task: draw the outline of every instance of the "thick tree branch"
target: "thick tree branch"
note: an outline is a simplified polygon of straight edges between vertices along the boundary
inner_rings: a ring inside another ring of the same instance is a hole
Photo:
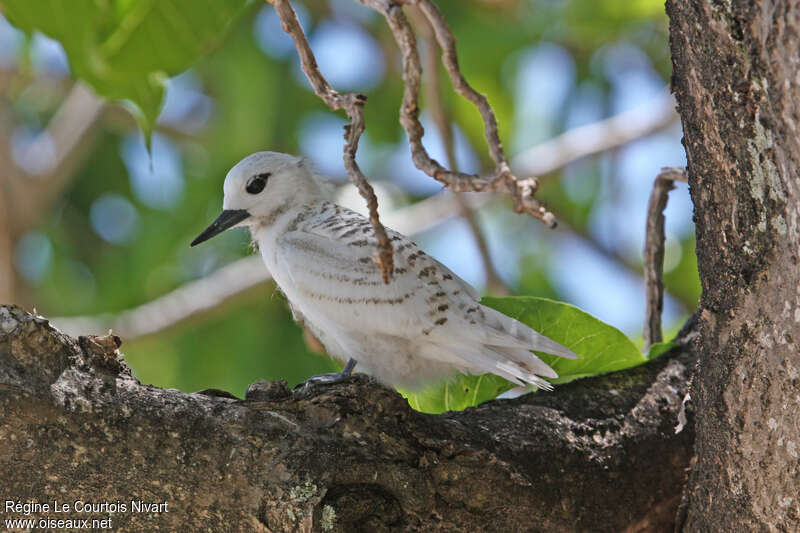
[[[410,532],[570,532],[669,531],[691,453],[692,425],[676,436],[673,429],[685,390],[690,360],[684,355],[661,359],[636,369],[561,386],[553,393],[528,395],[515,400],[494,401],[466,411],[433,416],[413,412],[398,394],[365,379],[319,389],[308,395],[294,394],[279,383],[253,385],[244,400],[142,386],[118,358],[113,339],[72,339],[51,328],[45,320],[12,307],[0,307],[0,437],[5,446],[0,469],[7,497],[27,501],[143,501],[168,504],[168,513],[113,513],[115,530],[184,530],[313,532],[397,531]],[[28,464],[38,465],[32,476]]]
[[[688,166],[689,187],[695,210],[698,268],[702,285],[696,344],[698,360],[691,397],[696,407],[696,456],[687,485],[686,510],[680,532],[726,531],[800,532],[800,502],[798,498],[798,459],[800,394],[800,290],[800,134],[800,20],[797,1],[719,2],[708,0],[668,0],[674,90],[680,108]]]

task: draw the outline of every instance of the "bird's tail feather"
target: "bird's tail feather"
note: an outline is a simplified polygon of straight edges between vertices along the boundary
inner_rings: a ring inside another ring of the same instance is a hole
[[[482,306],[486,323],[490,328],[487,332],[489,345],[534,350],[549,353],[570,359],[577,359],[577,355],[566,347],[541,334],[517,320],[488,307]]]
[[[500,376],[518,385],[531,384],[547,390],[552,390],[552,385],[536,374],[539,370],[526,368],[524,366],[540,366],[537,364],[523,365],[512,359],[506,352],[498,351],[498,347],[482,346],[477,350],[471,347],[453,347],[456,354],[466,363],[467,370],[474,374],[490,373]],[[555,372],[540,360],[536,358],[540,364],[548,368],[543,375],[554,376]],[[532,353],[530,357],[536,357]],[[532,362],[529,358],[527,363]]]
[[[518,348],[499,346],[490,346],[489,348],[494,352],[504,355],[509,359],[525,369],[540,376],[552,378],[557,378],[558,374],[546,363],[530,351],[522,348]]]

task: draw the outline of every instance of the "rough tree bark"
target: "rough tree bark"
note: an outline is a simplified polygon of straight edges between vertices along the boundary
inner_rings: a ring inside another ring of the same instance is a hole
[[[116,531],[173,531],[504,532],[573,532],[666,531],[672,526],[691,453],[693,434],[690,426],[676,436],[673,429],[687,386],[689,357],[680,353],[632,370],[559,387],[555,393],[491,402],[467,411],[433,416],[413,412],[398,394],[363,378],[305,395],[294,394],[278,382],[252,387],[245,400],[160,389],[139,384],[116,354],[112,338],[70,338],[15,306],[0,307],[0,423],[2,499],[39,502],[124,502],[128,512],[81,514],[35,513],[36,518],[102,518],[109,515]],[[167,504],[167,513],[132,513],[130,500]],[[6,511],[3,500],[2,519],[21,518],[23,513]]]
[[[695,208],[698,261],[702,288],[696,349],[699,358],[693,396],[697,412],[696,462],[687,488],[684,531],[777,531],[796,532],[800,530],[800,417],[800,266],[800,3],[796,0],[668,0],[675,89],[684,130],[691,193]]]

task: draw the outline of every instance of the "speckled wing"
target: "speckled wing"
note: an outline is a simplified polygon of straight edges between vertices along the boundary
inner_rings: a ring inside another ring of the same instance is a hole
[[[408,338],[426,335],[447,322],[447,312],[455,300],[465,306],[476,301],[478,296],[474,289],[444,266],[429,257],[405,236],[390,230],[389,234],[394,248],[394,275],[389,285],[383,282],[380,271],[373,259],[376,243],[369,221],[361,215],[330,203],[323,211],[309,214],[278,239],[277,259],[293,287],[282,287],[292,302],[305,315],[321,314],[345,328],[368,332],[376,332]]]

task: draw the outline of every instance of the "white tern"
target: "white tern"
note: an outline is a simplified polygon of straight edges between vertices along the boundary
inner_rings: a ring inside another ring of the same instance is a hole
[[[471,374],[493,373],[519,385],[532,384],[547,390],[553,386],[541,377],[556,378],[556,372],[529,350],[535,350],[575,359],[575,353],[518,321],[479,303],[479,296],[472,286],[427,254],[406,236],[387,229],[394,251],[394,272],[389,284],[384,283],[380,269],[372,258],[377,244],[368,218],[326,200],[324,181],[303,158],[275,152],[258,152],[243,159],[230,170],[224,181],[223,211],[219,217],[192,242],[192,247],[232,227],[247,226],[269,272],[287,298],[295,319],[308,327],[334,359],[347,363],[340,379],[349,375],[355,366],[386,384],[414,389],[459,372]]]

